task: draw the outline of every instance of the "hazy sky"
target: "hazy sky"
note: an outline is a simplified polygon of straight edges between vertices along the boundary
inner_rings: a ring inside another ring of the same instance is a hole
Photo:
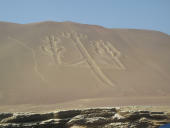
[[[20,23],[26,23],[44,21],[50,20],[57,21],[71,21],[89,24],[95,24],[100,25],[111,28],[132,28],[149,29],[158,30],[170,34],[170,0],[0,0],[0,21],[4,21]]]

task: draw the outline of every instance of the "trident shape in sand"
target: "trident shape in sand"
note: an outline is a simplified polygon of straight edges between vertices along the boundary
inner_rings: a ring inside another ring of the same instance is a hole
[[[53,35],[47,36],[42,47],[41,47],[43,51],[51,56],[57,66],[58,65],[71,66],[79,64],[82,62],[86,61],[86,62],[89,66],[95,75],[99,80],[107,85],[111,86],[112,87],[116,85],[105,75],[100,66],[97,64],[95,60],[92,56],[88,51],[84,45],[83,40],[85,40],[89,37],[87,35],[73,31],[71,32],[63,32],[59,34],[56,34],[56,36]],[[77,47],[83,58],[83,60],[81,60],[81,62],[73,64],[67,64],[63,62],[62,63],[61,54],[67,50],[61,45],[62,43],[61,38],[64,38],[69,40]],[[120,62],[119,57],[120,57],[120,53],[116,48],[112,46],[110,42],[105,42],[101,40],[98,41],[89,41],[95,44],[96,44],[96,48],[105,52],[104,54],[100,53],[98,54],[101,58],[105,53],[109,58],[110,56],[111,60],[115,62],[117,67],[121,70],[122,68],[123,70],[125,69],[124,65]]]
[[[78,33],[73,31],[71,35],[73,42],[75,42],[76,45],[80,51],[82,55],[86,60],[88,64],[96,76],[104,83],[108,85],[113,87],[114,85],[110,79],[106,76],[98,65],[89,53],[84,45],[81,40],[82,39],[88,38],[87,37],[87,36],[82,34],[78,34]]]

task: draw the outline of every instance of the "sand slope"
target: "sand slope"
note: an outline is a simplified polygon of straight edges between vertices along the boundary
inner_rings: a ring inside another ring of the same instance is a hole
[[[130,104],[137,104],[139,103],[138,99],[150,97],[155,100],[154,104],[169,104],[170,96],[170,36],[160,32],[154,31],[127,29],[107,29],[99,26],[82,24],[67,22],[46,22],[27,24],[19,24],[0,22],[0,105],[19,104],[54,104],[75,101],[85,99],[90,101],[92,99],[109,99],[108,102],[101,102],[100,105],[113,104],[111,99],[118,97],[122,99],[136,98],[136,100],[129,101]],[[128,99],[121,102],[128,104]],[[145,104],[145,100],[141,100],[141,104]],[[162,99],[167,99],[163,103]]]

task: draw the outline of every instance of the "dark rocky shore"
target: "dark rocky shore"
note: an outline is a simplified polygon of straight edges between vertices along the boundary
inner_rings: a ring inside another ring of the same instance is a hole
[[[166,112],[150,111],[146,110],[128,110],[120,108],[114,107],[116,108],[95,108],[91,109],[71,110],[58,111],[43,113],[30,113],[32,112],[25,113],[27,112],[21,113],[0,113],[0,128],[157,128],[162,125],[170,122],[170,113]]]

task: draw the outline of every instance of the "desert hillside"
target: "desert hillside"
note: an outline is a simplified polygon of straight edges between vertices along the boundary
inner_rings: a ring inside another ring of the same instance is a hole
[[[70,22],[45,22],[26,24],[20,24],[0,22],[0,105],[37,104],[60,104],[70,102],[68,106],[79,107],[75,104],[83,105],[85,101],[87,106],[93,106],[97,105],[101,106],[114,105],[153,104],[162,105],[170,104],[170,75],[170,36],[161,32],[155,31],[128,29],[109,29],[99,26],[82,24]]]

